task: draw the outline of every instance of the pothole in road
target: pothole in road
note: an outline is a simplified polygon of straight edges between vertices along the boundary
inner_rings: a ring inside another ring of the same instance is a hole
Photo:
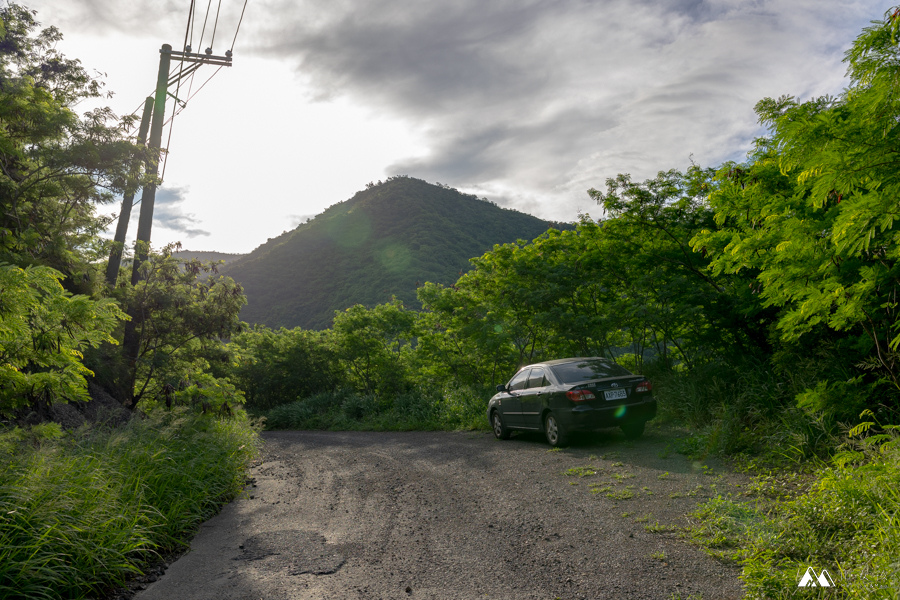
[[[319,575],[334,574],[345,564],[345,557],[325,540],[324,536],[314,532],[297,530],[280,530],[257,534],[247,539],[240,547],[243,553],[234,560],[259,561],[256,566],[270,570],[275,570],[293,575],[310,574]]]

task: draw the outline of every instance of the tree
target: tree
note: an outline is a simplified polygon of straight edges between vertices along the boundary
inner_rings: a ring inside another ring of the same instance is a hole
[[[769,136],[759,140],[748,165],[727,164],[717,172],[718,187],[710,196],[717,227],[703,230],[692,242],[694,248],[711,254],[713,274],[747,272],[754,276],[762,304],[778,309],[778,330],[783,341],[794,341],[823,327],[846,338],[857,356],[867,356],[860,366],[878,373],[900,390],[900,319],[900,263],[898,216],[900,212],[900,50],[896,41],[900,19],[896,9],[863,31],[846,54],[851,84],[841,96],[816,98],[802,103],[789,96],[759,101],[756,110],[761,123],[769,128]]]
[[[594,246],[595,260],[604,263],[607,285],[617,290],[614,311],[621,316],[623,326],[630,334],[632,347],[638,351],[647,346],[652,347],[667,366],[674,359],[689,366],[724,357],[738,349],[744,352],[768,351],[766,324],[769,318],[749,289],[743,277],[708,272],[709,256],[691,247],[691,241],[700,230],[715,228],[713,211],[707,203],[707,196],[716,189],[712,171],[693,166],[686,174],[673,170],[659,173],[656,178],[635,184],[627,174],[607,181],[607,191],[589,190],[589,194],[603,207],[607,217],[600,225]]]
[[[82,295],[75,296],[64,290],[60,283],[62,274],[48,267],[36,266],[22,268],[0,264],[0,414],[7,414],[16,409],[59,400],[88,400],[86,377],[94,374],[82,364],[83,352],[104,342],[114,343],[111,333],[119,320],[126,317],[111,299],[94,300]]]
[[[223,372],[230,374],[246,395],[248,407],[257,410],[265,410],[325,391],[333,391],[341,382],[342,378],[338,368],[338,357],[330,340],[330,332],[304,330],[300,328],[272,330],[263,326],[257,326],[233,336],[228,344],[229,358],[232,366]]]
[[[38,264],[52,267],[64,275],[63,284],[72,291],[92,292],[97,270],[92,262],[105,254],[97,235],[109,222],[96,216],[96,204],[108,202],[128,184],[128,169],[133,157],[143,152],[126,139],[131,118],[119,121],[109,109],[96,109],[79,118],[73,108],[79,101],[101,96],[102,84],[88,75],[78,60],[67,59],[54,48],[62,36],[55,27],[38,30],[35,13],[15,4],[8,4],[0,8],[0,260],[22,266]]]
[[[88,357],[104,386],[113,390],[127,406],[133,406],[145,398],[165,398],[168,393],[193,385],[210,366],[205,358],[208,345],[216,345],[241,330],[238,313],[246,301],[241,287],[228,277],[216,276],[217,265],[196,260],[180,261],[172,255],[179,245],[169,245],[160,253],[152,253],[142,267],[142,278],[133,288],[123,274],[115,293],[122,304],[129,307],[130,314],[138,315],[134,322],[126,324],[126,336],[134,336],[136,351],[135,356],[124,356],[114,347],[108,346]],[[217,385],[214,381],[204,378],[209,385]]]
[[[371,309],[356,305],[342,311],[335,311],[333,338],[336,351],[351,380],[358,389],[367,393],[384,392],[392,393],[401,392],[407,386],[406,367],[406,356],[410,350],[414,335],[415,314],[404,309],[402,302],[394,298],[392,302],[378,305]]]

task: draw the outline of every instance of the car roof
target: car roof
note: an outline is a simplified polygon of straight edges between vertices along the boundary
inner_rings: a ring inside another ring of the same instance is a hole
[[[600,357],[574,357],[570,358],[558,359],[531,364],[521,367],[524,368],[546,365],[547,366],[552,366],[562,364],[595,360],[606,362],[613,362],[608,359]]]

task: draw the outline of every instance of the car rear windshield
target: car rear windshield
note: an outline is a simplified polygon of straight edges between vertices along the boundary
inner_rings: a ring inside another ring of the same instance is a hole
[[[603,360],[585,360],[587,361],[558,364],[551,367],[554,373],[561,383],[565,384],[574,383],[581,381],[626,375],[631,374],[628,370],[614,363]]]

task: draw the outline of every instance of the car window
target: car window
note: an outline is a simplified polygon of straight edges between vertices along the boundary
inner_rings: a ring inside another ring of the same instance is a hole
[[[509,381],[508,388],[511,390],[520,390],[525,389],[528,378],[528,374],[531,369],[524,369],[520,372]]]
[[[565,384],[594,379],[626,375],[631,374],[628,370],[610,361],[603,359],[594,359],[590,360],[553,365],[551,369],[561,383]]]
[[[536,388],[543,387],[548,385],[548,381],[544,372],[543,368],[533,368],[529,376],[527,388]]]

